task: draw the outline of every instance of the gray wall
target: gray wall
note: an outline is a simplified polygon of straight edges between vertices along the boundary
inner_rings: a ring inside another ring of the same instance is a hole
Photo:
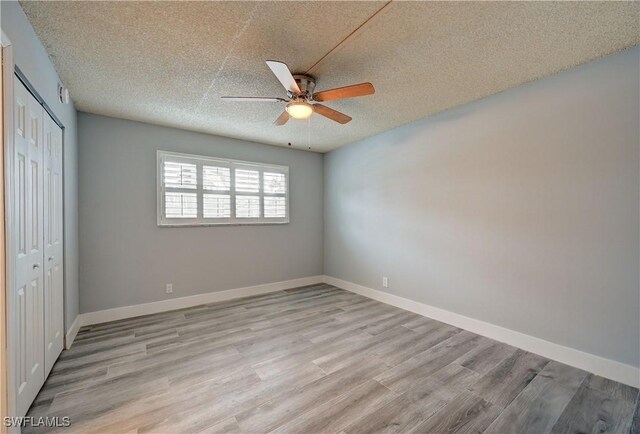
[[[81,312],[86,312],[286,280],[323,274],[323,226],[322,222],[323,188],[322,155],[314,153],[259,144],[83,113],[78,113],[79,149],[80,241],[80,260]],[[291,223],[285,225],[169,228],[156,226],[156,150],[164,150],[290,166]],[[165,294],[165,283],[173,282],[173,295]]]
[[[58,76],[45,51],[18,3],[14,1],[1,1],[0,6],[1,23],[2,29],[12,42],[14,61],[65,126],[64,139],[64,192],[65,268],[64,272],[65,282],[65,326],[67,331],[79,313],[78,276],[78,215],[77,162],[76,112],[72,104],[66,105],[59,103],[57,95]]]
[[[385,291],[627,364],[640,366],[639,198],[640,186],[639,150],[639,76],[640,50],[636,47],[562,73],[481,100],[336,150],[325,156],[325,274],[383,291],[380,277],[389,276],[391,286]]]

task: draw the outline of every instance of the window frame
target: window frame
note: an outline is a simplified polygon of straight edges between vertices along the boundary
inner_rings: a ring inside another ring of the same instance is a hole
[[[288,224],[290,220],[289,181],[289,167],[285,166],[190,154],[157,150],[157,181],[157,226],[163,227],[218,226],[254,225],[273,225]],[[165,187],[163,179],[164,160],[180,163],[196,164],[197,182],[196,189],[171,187]],[[165,218],[165,192],[196,193],[197,205],[197,218]],[[216,194],[228,194],[230,198],[230,218],[203,218],[203,212],[204,193]],[[203,186],[203,166],[227,167],[230,171],[230,187],[228,192],[221,190],[205,190]],[[258,196],[260,200],[260,218],[236,218],[236,196]],[[259,171],[259,192],[237,192],[235,182],[235,169]],[[264,197],[285,197],[285,217],[264,218]],[[264,172],[284,174],[286,185],[284,194],[280,193],[264,193]]]

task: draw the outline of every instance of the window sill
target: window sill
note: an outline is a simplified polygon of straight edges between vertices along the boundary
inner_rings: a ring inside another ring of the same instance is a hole
[[[156,227],[163,228],[170,228],[193,227],[221,227],[230,226],[234,227],[241,226],[265,226],[282,225],[286,225],[291,222],[252,222],[250,223],[206,223],[202,224],[198,223],[158,223]]]

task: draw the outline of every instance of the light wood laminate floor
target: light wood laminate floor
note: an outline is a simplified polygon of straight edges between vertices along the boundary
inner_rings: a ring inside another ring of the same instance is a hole
[[[61,432],[160,433],[223,432],[338,433],[400,432],[441,433],[547,433],[609,432],[624,433],[638,431],[637,390],[481,336],[326,285],[318,285],[92,326],[81,329],[70,351],[64,351],[31,409],[28,416],[70,417],[72,425]],[[27,428],[23,432],[52,432],[51,428]]]

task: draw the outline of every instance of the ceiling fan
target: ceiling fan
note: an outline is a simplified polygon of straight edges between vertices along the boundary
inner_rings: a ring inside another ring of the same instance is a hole
[[[349,116],[318,103],[326,101],[364,96],[374,94],[375,90],[371,83],[364,83],[322,91],[314,93],[315,85],[315,78],[305,75],[293,75],[286,64],[282,62],[269,60],[267,64],[276,77],[287,91],[287,99],[276,97],[222,97],[222,99],[233,101],[278,102],[287,102],[285,110],[276,120],[274,124],[279,126],[283,125],[292,117],[296,119],[308,119],[314,112],[341,124],[345,124],[353,119]]]

